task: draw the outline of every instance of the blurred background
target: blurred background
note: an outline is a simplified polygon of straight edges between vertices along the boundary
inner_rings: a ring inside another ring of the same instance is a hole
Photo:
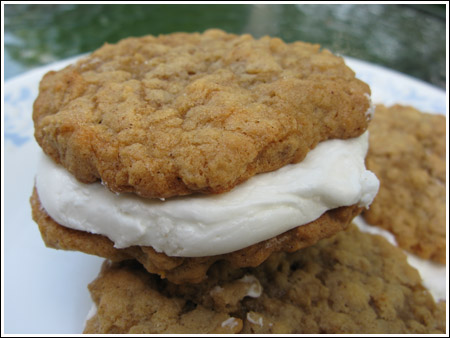
[[[374,4],[370,5],[354,4],[337,5],[303,4],[282,5],[268,4],[236,4],[197,5],[115,4],[5,4],[4,9],[4,19],[5,81],[35,67],[94,50],[106,42],[112,43],[129,36],[156,35],[179,31],[193,32],[215,27],[233,33],[249,33],[257,37],[265,35],[277,36],[288,42],[299,40],[317,43],[337,54],[349,56],[387,67],[423,80],[445,89],[446,77],[446,5],[388,5]]]

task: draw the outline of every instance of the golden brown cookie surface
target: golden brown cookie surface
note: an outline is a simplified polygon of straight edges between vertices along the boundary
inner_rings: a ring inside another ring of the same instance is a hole
[[[43,78],[33,112],[36,139],[45,152],[83,182],[101,180],[112,190],[118,192],[134,192],[145,197],[167,197],[195,192],[224,192],[257,173],[274,170],[287,164],[300,161],[318,142],[331,138],[349,138],[358,136],[367,128],[368,86],[355,78],[353,71],[346,67],[342,59],[315,45],[298,42],[287,45],[279,39],[266,37],[256,41],[248,35],[236,36],[216,30],[211,30],[201,34],[180,33],[157,37],[128,38],[115,45],[105,45],[88,57],[58,72],[50,72]]]
[[[86,333],[279,333],[378,333],[445,333],[445,303],[436,304],[430,295],[421,284],[420,277],[416,270],[409,266],[402,251],[390,244],[382,237],[362,233],[353,225],[347,230],[293,254],[280,253],[274,254],[265,262],[256,268],[233,269],[225,261],[214,265],[208,279],[197,285],[176,285],[147,272],[137,263],[105,263],[99,276],[89,287],[98,312],[88,321],[85,329]]]
[[[369,128],[370,135],[369,142],[369,150],[366,161],[367,168],[375,173],[380,181],[380,188],[378,194],[369,209],[363,214],[367,222],[374,225],[378,225],[392,232],[395,236],[399,246],[421,257],[445,264],[446,254],[446,165],[445,160],[446,118],[442,115],[435,115],[422,113],[411,107],[397,105],[389,108],[377,105],[374,117]]]
[[[49,247],[67,250],[75,250],[107,258],[114,261],[118,261],[130,259],[136,259],[143,264],[148,271],[162,276],[175,283],[197,283],[206,278],[208,269],[217,261],[225,260],[237,267],[258,266],[273,252],[282,251],[292,252],[312,245],[321,239],[331,236],[337,232],[344,230],[350,224],[354,217],[360,213],[361,207],[356,206],[344,207],[328,211],[315,221],[298,227],[270,239],[230,253],[215,256],[197,257],[171,257],[155,251],[152,247],[134,246],[122,249],[114,249],[114,243],[104,236],[93,234],[87,232],[70,229],[60,225],[53,220],[41,206],[36,190],[34,190],[31,200],[33,218],[38,225],[45,244]]]

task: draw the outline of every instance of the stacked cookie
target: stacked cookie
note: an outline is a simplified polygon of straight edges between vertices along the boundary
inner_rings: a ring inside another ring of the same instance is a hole
[[[211,29],[202,34],[176,34],[125,39],[115,45],[106,45],[87,57],[59,72],[50,72],[43,78],[33,112],[36,139],[44,152],[31,199],[33,214],[47,247],[77,250],[107,258],[99,278],[89,286],[98,311],[87,323],[86,332],[107,333],[140,333],[335,332],[428,332],[442,329],[435,315],[441,311],[425,291],[404,258],[397,260],[412,283],[397,296],[414,299],[397,309],[386,298],[389,287],[372,285],[374,279],[396,284],[404,277],[385,276],[385,269],[373,272],[373,281],[365,279],[343,287],[354,264],[366,274],[371,264],[371,244],[352,251],[347,241],[372,241],[353,228],[345,232],[354,217],[372,202],[378,188],[378,179],[363,165],[368,146],[367,129],[372,110],[369,87],[356,78],[342,60],[317,46],[299,42],[287,44],[279,39],[266,37],[256,40],[248,35],[238,36]],[[354,312],[369,307],[364,325],[352,319]],[[328,284],[336,282],[339,301],[330,299]],[[379,322],[381,318],[388,321],[398,312],[407,315],[394,324]],[[344,302],[355,290],[362,292],[355,305]],[[414,315],[417,306],[432,319],[425,322]],[[331,312],[326,322],[318,319],[323,305]],[[334,251],[348,257],[341,260],[325,257]],[[353,255],[366,256],[366,261],[353,262]],[[278,308],[292,308],[284,318]],[[369,291],[361,291],[370,283]],[[349,316],[341,316],[345,308]]]
[[[367,158],[367,167],[374,172],[381,181],[380,191],[369,209],[364,212],[364,218],[371,224],[377,225],[393,233],[400,247],[420,257],[445,265],[446,257],[446,166],[445,158],[446,146],[446,121],[445,116],[441,115],[423,113],[411,107],[399,105],[388,107],[380,105],[376,107],[376,113],[370,127],[370,146]]]

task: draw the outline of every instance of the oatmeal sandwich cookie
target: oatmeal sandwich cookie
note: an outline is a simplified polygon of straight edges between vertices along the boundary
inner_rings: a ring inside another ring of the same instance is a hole
[[[310,334],[326,333],[357,334],[445,333],[445,302],[436,303],[422,284],[418,272],[407,263],[404,253],[381,237],[360,232],[354,225],[328,239],[321,240],[313,246],[292,254],[282,253],[273,254],[262,264],[255,268],[234,269],[222,261],[211,268],[209,278],[200,284],[190,285],[177,285],[148,272],[134,262],[112,263],[106,260],[98,277],[88,286],[95,304],[86,324],[85,333],[107,334],[128,333],[163,334],[199,333]]]
[[[446,259],[446,162],[445,158],[446,144],[446,116],[423,113],[411,107],[398,105],[387,107],[380,105],[376,107],[375,114],[370,126],[369,150],[366,161],[368,169],[372,170],[380,180],[380,190],[372,205],[364,214],[366,221],[371,224],[380,226],[394,234],[399,246],[423,258],[432,260],[444,264]]]
[[[58,72],[50,72],[43,78],[33,112],[36,139],[45,153],[39,167],[32,199],[33,217],[39,225],[44,240],[49,247],[84,251],[114,260],[137,259],[150,271],[178,283],[202,281],[209,266],[218,260],[225,260],[237,267],[257,266],[275,251],[294,251],[310,245],[347,227],[353,217],[370,204],[378,188],[377,178],[365,168],[364,159],[368,145],[367,127],[372,110],[369,87],[357,79],[341,59],[315,45],[298,42],[287,44],[278,39],[266,37],[256,40],[248,35],[238,36],[211,29],[202,34],[179,33],[163,36],[126,39],[115,45],[106,45],[86,58]]]

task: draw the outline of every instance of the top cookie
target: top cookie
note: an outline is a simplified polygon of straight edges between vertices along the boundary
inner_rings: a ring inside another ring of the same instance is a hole
[[[370,89],[366,84],[356,79],[352,70],[345,66],[344,61],[316,45],[299,42],[287,44],[277,38],[264,37],[256,41],[249,35],[236,36],[217,30],[210,30],[200,34],[178,33],[156,37],[128,38],[114,45],[107,44],[89,56],[60,71],[46,74],[40,84],[39,95],[34,104],[35,137],[45,152],[68,169],[79,180],[86,183],[100,180],[111,190],[117,192],[133,192],[145,197],[162,198],[199,192],[218,193],[226,191],[257,173],[275,170],[289,163],[299,162],[318,142],[331,138],[349,138],[359,136],[367,129]]]

